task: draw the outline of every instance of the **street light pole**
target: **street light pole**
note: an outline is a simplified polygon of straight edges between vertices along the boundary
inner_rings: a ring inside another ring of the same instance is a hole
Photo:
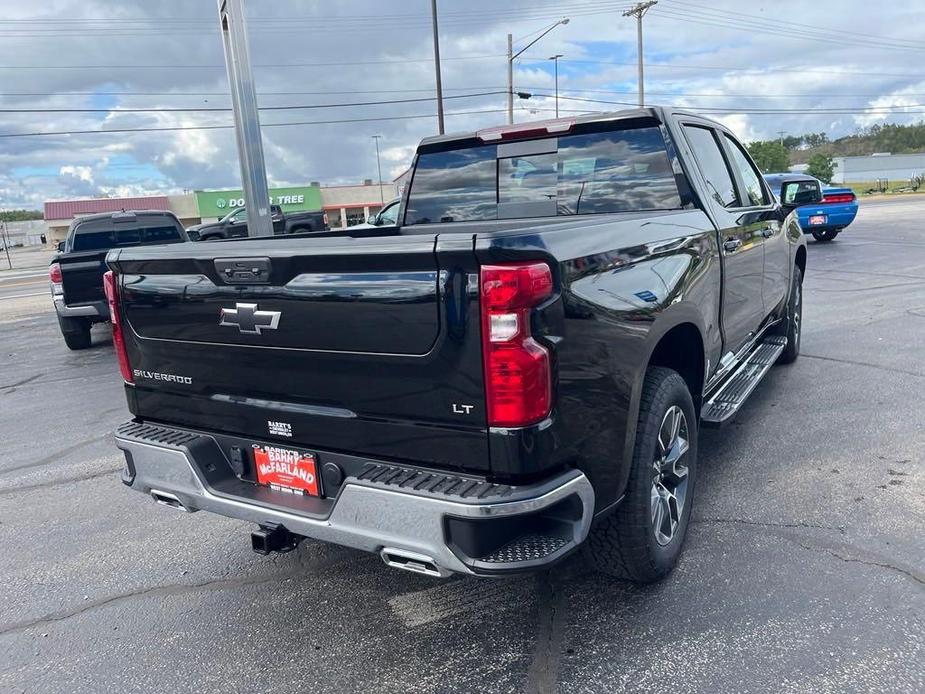
[[[438,121],[438,131],[441,135],[445,134],[442,85],[439,40],[439,36],[437,10],[437,0],[432,0],[432,14],[433,34],[436,80],[437,113]]]
[[[658,0],[647,0],[649,1],[639,3],[623,13],[623,17],[634,16],[637,18],[637,39],[638,61],[638,104],[640,107],[644,106],[644,69],[642,19],[646,12],[653,6],[657,4]]]
[[[380,200],[384,205],[384,195],[382,191],[382,179],[380,158],[379,141],[382,137],[382,135],[373,135],[372,138],[374,139],[376,147],[377,168],[378,174],[378,186],[380,194]]]
[[[517,53],[513,53],[513,48],[512,35],[508,35],[508,105],[508,124],[513,124],[513,98],[514,94],[513,83],[513,62],[528,49],[558,26],[569,24],[570,18],[566,17],[561,19],[549,27]]]
[[[273,236],[273,228],[271,218],[269,194],[254,80],[250,60],[243,0],[218,0],[219,19],[232,100],[232,107],[242,178],[242,182],[248,218],[247,227],[249,236]]]
[[[559,101],[558,78],[558,59],[564,56],[561,54],[557,54],[550,57],[549,60],[553,60],[555,65],[555,117],[559,119]]]

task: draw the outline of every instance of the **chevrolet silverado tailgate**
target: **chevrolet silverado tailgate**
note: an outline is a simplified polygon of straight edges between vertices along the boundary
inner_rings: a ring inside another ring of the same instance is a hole
[[[290,443],[308,448],[339,450],[479,471],[488,467],[477,294],[469,291],[469,275],[478,271],[470,238],[456,238],[437,254],[433,235],[367,237],[273,238],[168,247],[123,249],[109,259],[118,274],[129,359],[134,373],[133,412],[141,418]]]

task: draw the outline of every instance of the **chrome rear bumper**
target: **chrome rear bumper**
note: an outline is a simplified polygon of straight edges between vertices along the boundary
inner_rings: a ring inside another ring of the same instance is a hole
[[[587,536],[594,510],[594,494],[590,483],[581,471],[572,470],[537,485],[511,487],[480,482],[483,493],[469,496],[430,491],[348,475],[324,513],[309,514],[214,489],[207,481],[225,458],[215,440],[206,433],[129,422],[116,431],[116,445],[125,452],[127,461],[123,479],[131,488],[152,496],[157,502],[191,512],[203,510],[265,526],[282,526],[297,535],[380,554],[389,566],[443,576],[452,572],[488,575],[535,569],[557,561],[577,547]],[[281,503],[290,496],[278,492]],[[259,487],[265,500],[270,491]],[[409,474],[422,474],[408,466]],[[212,471],[205,475],[203,463]]]

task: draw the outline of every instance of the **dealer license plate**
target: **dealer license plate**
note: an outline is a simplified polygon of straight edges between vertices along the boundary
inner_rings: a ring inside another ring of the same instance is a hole
[[[317,473],[316,459],[314,454],[287,448],[254,445],[253,449],[257,483],[280,491],[296,494],[315,496],[320,496],[320,488]]]
[[[814,215],[809,217],[809,225],[825,225],[827,222],[827,215]]]

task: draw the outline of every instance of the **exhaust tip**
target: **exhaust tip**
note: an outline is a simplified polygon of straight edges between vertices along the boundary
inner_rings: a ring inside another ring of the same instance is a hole
[[[451,572],[438,566],[433,559],[425,555],[393,548],[383,548],[380,553],[381,558],[387,566],[419,574],[442,578],[449,576]]]
[[[191,512],[180,500],[176,495],[158,490],[152,489],[150,494],[156,503],[186,512]]]

